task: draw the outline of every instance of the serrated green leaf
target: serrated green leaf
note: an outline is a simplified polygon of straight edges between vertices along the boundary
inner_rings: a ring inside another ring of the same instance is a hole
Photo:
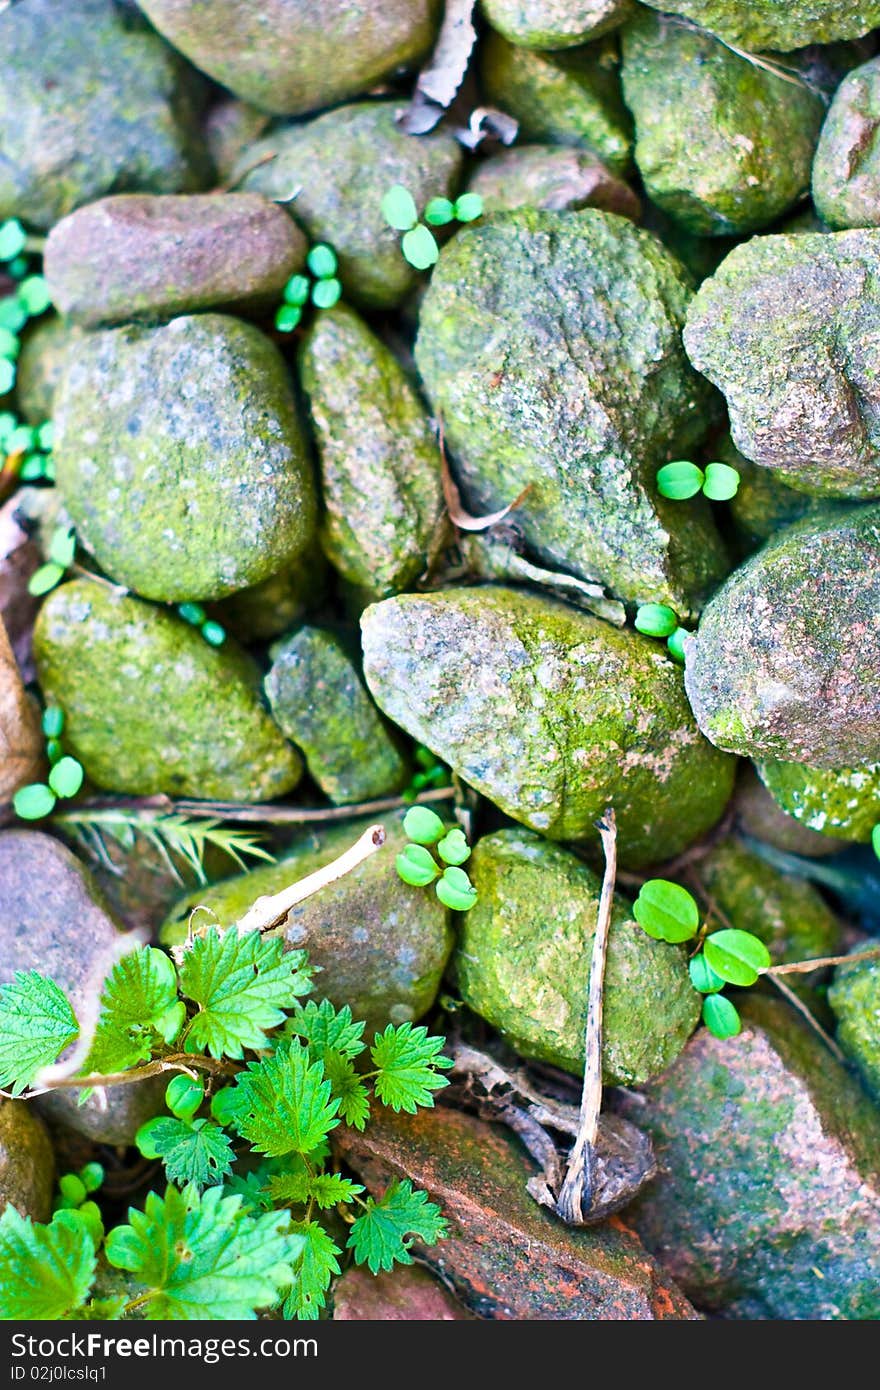
[[[699,909],[692,895],[678,884],[662,879],[652,879],[643,884],[633,908],[633,915],[644,931],[653,938],[673,943],[679,943],[693,938],[699,926]]]
[[[706,938],[703,949],[708,964],[715,973],[728,983],[743,987],[753,985],[758,979],[760,971],[770,966],[771,960],[767,947],[761,940],[749,932],[731,928],[711,934]]]
[[[438,1036],[429,1036],[424,1026],[415,1027],[409,1022],[396,1026],[389,1024],[383,1033],[376,1035],[371,1055],[377,1074],[373,1085],[379,1100],[394,1110],[415,1113],[419,1106],[433,1107],[433,1093],[449,1084],[446,1078],[439,1074],[439,1069],[448,1069],[454,1064],[441,1054],[446,1039]]]
[[[79,1026],[67,997],[55,983],[35,971],[15,973],[14,980],[0,989],[0,1086],[18,1096],[29,1085],[43,1068],[54,1063],[65,1048],[78,1037]]]
[[[431,1245],[446,1234],[447,1226],[438,1206],[430,1201],[425,1191],[413,1190],[410,1180],[393,1182],[378,1203],[371,1197],[367,1199],[365,1212],[352,1225],[347,1245],[353,1251],[356,1264],[366,1264],[373,1274],[392,1269],[395,1263],[413,1264],[409,1251],[413,1238]]]
[[[84,1072],[111,1073],[128,1069],[148,1060],[159,1041],[171,1043],[183,1024],[185,1013],[177,998],[177,976],[173,963],[164,952],[154,947],[140,947],[118,959],[104,984],[99,1019],[89,1055],[84,1066]]]
[[[268,1191],[273,1201],[279,1205],[290,1203],[305,1204],[313,1199],[321,1209],[329,1209],[341,1203],[351,1203],[355,1197],[364,1191],[364,1187],[338,1174],[312,1174],[304,1165],[299,1172],[273,1175],[268,1181]]]
[[[169,1181],[183,1187],[191,1183],[200,1189],[221,1182],[231,1173],[234,1151],[228,1137],[220,1127],[207,1119],[196,1120],[190,1123],[175,1116],[162,1116],[149,1122],[149,1138],[153,1155],[163,1161]]]
[[[334,1276],[340,1273],[338,1257],[342,1252],[319,1223],[312,1221],[291,1224],[291,1229],[304,1237],[305,1244],[293,1284],[289,1290],[283,1308],[283,1317],[288,1320],[315,1320],[325,1305],[327,1291]]]
[[[361,1132],[370,1116],[370,1097],[367,1088],[356,1071],[351,1059],[331,1050],[326,1050],[322,1057],[326,1076],[330,1083],[332,1095],[339,1100],[339,1114],[343,1121]]]
[[[267,1032],[285,1021],[285,1015],[311,987],[311,974],[304,951],[285,951],[281,937],[264,937],[257,931],[241,935],[233,927],[222,934],[214,926],[203,936],[197,937],[184,955],[180,967],[181,992],[199,1005],[200,1011],[190,1023],[185,1040],[185,1051],[206,1051],[217,1060],[224,1056],[242,1059],[245,1049],[260,1050],[268,1044]]]
[[[90,1291],[96,1268],[95,1249],[84,1223],[77,1224],[55,1221],[48,1225],[37,1224],[8,1204],[0,1217],[0,1320],[58,1320],[68,1316],[84,1304]]]
[[[271,1156],[280,1156],[292,1152],[306,1154],[317,1148],[329,1132],[338,1125],[339,1100],[332,1098],[330,1081],[326,1079],[323,1062],[311,1060],[307,1047],[297,1040],[281,1046],[272,1056],[251,1064],[235,1078],[233,1113],[235,1128],[258,1151]]]
[[[287,1022],[284,1032],[297,1035],[307,1041],[314,1060],[319,1060],[325,1051],[333,1051],[352,1059],[366,1049],[362,1037],[365,1026],[363,1022],[353,1021],[350,1007],[346,1005],[337,1011],[327,999],[317,1002],[310,1000],[303,1006],[298,1006]]]
[[[128,1270],[147,1295],[142,1308],[144,1317],[153,1320],[253,1320],[259,1310],[275,1307],[294,1280],[296,1266],[306,1245],[304,1236],[291,1230],[287,1212],[272,1212],[256,1216],[246,1210],[239,1196],[224,1196],[222,1187],[209,1187],[201,1197],[192,1186],[181,1192],[170,1186],[163,1198],[153,1192],[147,1195],[144,1211],[129,1210],[129,1224],[115,1228],[107,1238],[105,1249],[108,1261],[117,1268]]]

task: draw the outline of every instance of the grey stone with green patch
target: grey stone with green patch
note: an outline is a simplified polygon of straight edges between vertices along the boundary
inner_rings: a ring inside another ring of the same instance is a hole
[[[804,879],[786,875],[771,866],[737,837],[732,836],[719,841],[695,864],[695,871],[709,905],[717,912],[709,918],[711,932],[730,927],[756,935],[767,947],[774,965],[835,955],[840,943],[840,924],[817,889]],[[807,999],[820,976],[815,972],[787,976],[786,984]]]
[[[75,211],[52,228],[44,252],[44,272],[53,303],[67,318],[88,327],[141,320],[157,320],[213,308],[253,314],[265,313],[276,305],[290,276],[304,269],[307,249],[305,237],[282,208],[255,194],[223,193],[219,194],[159,196],[128,194],[105,198]]]
[[[354,803],[391,795],[401,790],[408,781],[408,766],[363,684],[357,668],[339,638],[327,630],[305,626],[272,649],[273,660],[263,686],[274,718],[284,734],[303,752],[311,777],[334,804]]]
[[[799,522],[779,534],[733,573],[704,609],[697,635],[686,640],[686,689],[701,730],[717,746],[757,759],[770,757],[829,769],[875,761],[880,740],[880,706],[875,695],[880,677],[880,633],[876,624],[880,591],[880,506],[854,508]]]
[[[569,147],[536,144],[511,148],[481,161],[470,180],[469,191],[480,194],[486,214],[528,207],[549,211],[578,210],[585,207],[598,207],[639,221],[641,208],[639,200],[628,184],[613,174],[592,152]]]
[[[303,620],[307,613],[320,605],[325,596],[329,568],[316,538],[290,566],[252,587],[240,590],[224,599],[212,609],[212,615],[246,646],[278,637]]]
[[[144,191],[167,193],[202,188],[210,179],[210,165],[197,131],[197,109],[191,97],[184,63],[160,38],[118,10],[111,0],[30,0],[2,8],[0,27],[0,219],[16,216],[34,227],[47,228],[75,208],[109,192]]]
[[[195,64],[223,86],[258,107],[277,114],[299,114],[336,103],[372,89],[401,67],[415,65],[429,52],[439,23],[441,0],[358,0],[357,5],[338,0],[261,0],[259,6],[248,0],[142,0],[141,7],[159,31]]]
[[[476,905],[463,916],[454,963],[458,987],[465,1003],[504,1035],[519,1053],[582,1075],[590,963],[602,880],[573,854],[529,831],[506,829],[480,839],[466,867],[479,895]],[[683,949],[650,939],[632,918],[631,904],[616,896],[609,935],[603,1006],[603,1074],[606,1084],[640,1085],[666,1068],[676,1058],[699,1019],[700,1002],[690,983]]]
[[[349,307],[343,305],[317,316],[306,336],[299,358],[300,380],[308,402],[318,454],[324,507],[320,537],[327,557],[342,576],[372,599],[384,597],[412,585],[427,569],[443,533],[445,512],[441,478],[441,457],[435,434],[413,385],[387,347]]]
[[[576,214],[518,210],[462,232],[443,250],[422,307],[415,358],[435,410],[443,420],[446,438],[471,511],[479,515],[507,505],[528,485],[529,491],[513,518],[530,551],[550,567],[603,583],[622,599],[669,603],[684,617],[726,573],[726,557],[704,498],[685,504],[660,498],[654,485],[657,467],[671,458],[688,458],[711,419],[711,393],[688,365],[681,346],[681,328],[690,294],[688,274],[654,237],[613,214],[589,208]]]
[[[419,282],[419,273],[403,258],[400,233],[388,225],[380,209],[385,192],[398,183],[408,188],[420,212],[431,197],[456,194],[463,161],[462,149],[451,135],[442,132],[420,137],[406,135],[397,125],[398,101],[373,101],[344,106],[307,123],[282,125],[243,153],[239,167],[243,187],[283,201],[313,242],[328,242],[338,254],[340,275],[347,299],[367,309],[396,308]],[[254,168],[255,163],[271,154],[272,158]]]
[[[381,710],[510,816],[553,839],[596,842],[595,821],[611,803],[617,814],[621,860],[632,866],[661,861],[686,847],[719,819],[731,791],[735,764],[712,749],[698,733],[685,699],[680,670],[659,643],[554,602],[517,590],[489,586],[391,598],[368,609],[362,619],[365,679]]]
[[[707,33],[685,28],[674,20],[644,12],[624,29],[622,39],[624,97],[635,121],[635,159],[649,197],[689,231],[699,235],[737,235],[764,227],[780,216],[809,190],[812,159],[826,107],[820,95],[804,84],[756,65]]]
[[[33,1106],[23,1101],[1,1098],[0,1103],[0,1214],[8,1205],[13,1207],[21,1214],[39,1223],[50,1220],[55,1178],[55,1162],[52,1146],[45,1126]]]
[[[618,69],[619,60],[613,38],[562,52],[538,52],[508,43],[499,33],[491,32],[481,46],[481,75],[487,99],[517,120],[521,140],[589,148],[616,174],[625,176],[632,167],[632,122],[621,95]]]
[[[490,25],[511,43],[533,49],[557,50],[583,44],[617,27],[634,12],[633,0],[482,0],[482,10]]]
[[[827,998],[837,1020],[837,1039],[846,1055],[855,1065],[868,1091],[880,1104],[880,960],[867,960],[838,966]]]
[[[860,37],[880,24],[880,0],[774,0],[750,0],[746,5],[740,0],[643,0],[652,8],[682,16],[685,21],[691,21],[728,42],[757,54],[769,49],[787,52],[804,46]]]
[[[652,1136],[660,1173],[626,1217],[665,1268],[700,1308],[734,1319],[860,1320],[880,1317],[880,1112],[847,1072],[785,1003],[752,995],[743,1006],[744,1028],[740,1036],[722,1042],[701,1029],[666,1073],[626,1107],[626,1114]]]
[[[44,604],[36,623],[34,643],[41,688],[47,703],[60,705],[65,713],[65,748],[80,759],[90,780],[105,790],[141,795],[165,794],[224,800],[261,801],[281,796],[298,782],[303,764],[261,704],[259,668],[230,638],[219,648],[210,646],[196,629],[162,608],[113,591],[100,582],[79,579],[53,591]]]
[[[805,827],[836,840],[869,842],[874,825],[880,822],[880,762],[845,768],[820,768],[798,763],[767,759],[756,763],[756,769],[763,783],[783,811]]]
[[[774,469],[788,485],[810,494],[862,498],[880,495],[880,373],[877,366],[877,319],[880,312],[880,228],[824,234],[759,236],[735,248],[698,292],[688,310],[684,341],[689,358],[727,397],[732,437],[738,448],[757,464]]]
[[[146,597],[162,601],[216,598],[255,584],[288,566],[304,551],[315,532],[316,503],[312,470],[284,359],[273,343],[254,327],[228,315],[208,314],[176,318],[160,327],[126,327],[98,332],[84,339],[72,353],[55,398],[55,456],[58,484],[82,541],[112,578]]]
[[[741,477],[736,494],[728,504],[730,518],[738,544],[737,549],[744,555],[750,554],[791,524],[809,517],[830,516],[836,509],[848,509],[851,505],[850,501],[815,497],[788,486],[776,470],[756,465],[737,450],[729,434],[725,434],[712,448],[712,457],[735,468]]]
[[[393,860],[406,843],[401,813],[385,816],[386,846],[348,874],[293,908],[280,932],[290,948],[306,948],[311,962],[320,968],[313,993],[316,999],[327,997],[338,1008],[349,1005],[355,1020],[367,1020],[366,1038],[372,1042],[373,1030],[422,1017],[434,1003],[453,941],[445,910],[432,891],[408,886],[397,876]],[[162,928],[162,939],[169,945],[185,939],[189,911],[198,903],[206,905],[224,929],[240,919],[258,896],[275,894],[290,884],[326,866],[352,845],[369,824],[362,820],[304,835],[284,860],[199,891],[184,900]]]
[[[83,331],[65,322],[59,315],[50,314],[30,325],[23,335],[21,351],[17,364],[16,387],[16,400],[19,411],[30,424],[39,425],[52,417],[55,392],[66,365],[69,347],[81,338]]]
[[[874,58],[847,75],[837,90],[823,126],[813,166],[812,181],[813,200],[821,216],[832,228],[856,228],[880,225],[880,59]]]

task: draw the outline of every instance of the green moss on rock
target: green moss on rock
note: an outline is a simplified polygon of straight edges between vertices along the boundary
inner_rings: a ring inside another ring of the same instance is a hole
[[[262,801],[283,795],[298,782],[302,766],[298,754],[288,745],[260,702],[260,675],[257,667],[229,638],[219,650],[206,643],[197,630],[168,612],[89,580],[77,580],[54,591],[45,602],[35,627],[34,646],[41,687],[47,703],[60,705],[65,712],[65,747],[81,760],[91,781],[107,790],[142,795],[165,793],[173,796]]]
[[[633,0],[527,0],[482,0],[482,9],[489,24],[511,43],[529,48],[555,50],[583,44],[618,26],[633,13]]]
[[[320,968],[313,996],[329,998],[337,1008],[349,1005],[356,1020],[367,1020],[367,1041],[372,1041],[373,1030],[423,1016],[435,1000],[453,940],[446,912],[434,894],[402,883],[392,862],[406,842],[401,813],[385,817],[386,846],[342,878],[293,908],[280,932],[291,948],[306,948],[311,962]],[[199,902],[215,913],[222,929],[238,921],[259,896],[270,895],[325,866],[345,851],[368,826],[367,820],[304,835],[285,858],[186,897],[162,928],[162,939],[169,945],[185,939],[189,912]]]
[[[283,125],[245,151],[238,165],[244,188],[284,202],[312,240],[330,243],[337,252],[346,299],[367,309],[396,308],[419,281],[419,274],[407,263],[400,250],[401,233],[388,226],[380,207],[387,190],[398,183],[409,189],[420,211],[431,197],[456,194],[463,161],[462,149],[452,136],[443,132],[415,138],[402,132],[394,119],[401,106],[396,100],[357,103],[331,111],[309,122]]]
[[[701,0],[643,0],[652,8],[680,15],[715,34],[727,42],[757,53],[770,49],[785,52],[811,44],[826,44],[839,39],[851,39],[866,34],[880,23],[880,2],[876,0],[774,0]]]
[[[837,1040],[849,1059],[855,1064],[866,1087],[880,1104],[880,960],[868,960],[837,967],[832,985],[828,992],[828,1001],[837,1019]]]
[[[408,780],[408,766],[364,686],[357,668],[340,640],[331,632],[313,627],[304,627],[272,649],[273,662],[265,680],[265,691],[274,719],[285,735],[303,752],[310,775],[334,804],[354,803],[390,795],[401,790]]]
[[[55,1177],[55,1159],[47,1130],[31,1104],[4,1098],[0,1102],[0,1213],[9,1205],[38,1223],[50,1220]]]
[[[557,840],[596,841],[594,822],[611,802],[617,814],[621,858],[630,865],[658,862],[684,848],[717,821],[731,792],[735,764],[717,753],[699,736],[683,693],[680,671],[658,643],[545,599],[499,586],[395,597],[370,607],[362,617],[365,679],[378,704],[391,719],[444,760],[471,785],[515,819]]]
[[[803,521],[785,530],[736,570],[704,609],[696,637],[686,640],[686,689],[700,728],[715,745],[757,759],[770,757],[832,769],[875,761],[880,743],[880,709],[876,697],[880,668],[876,623],[880,589],[880,506],[872,505]]]
[[[23,335],[21,351],[17,364],[16,385],[16,400],[19,412],[29,424],[38,425],[52,417],[55,391],[66,366],[68,350],[81,336],[81,330],[67,323],[58,315],[50,314],[35,322]]]
[[[184,64],[163,40],[121,12],[111,0],[31,0],[2,8],[0,26],[0,221],[13,215],[38,228],[47,228],[73,209],[107,193],[139,190],[168,194],[203,187],[210,179],[210,167],[197,130],[197,111],[188,94]]]
[[[314,534],[316,506],[312,471],[284,360],[276,347],[258,329],[229,316],[209,314],[177,318],[162,327],[128,327],[98,332],[83,340],[70,357],[55,399],[55,456],[58,484],[80,537],[110,576],[145,597],[165,601],[220,597],[257,583],[289,565],[305,549]]]
[[[500,1031],[520,1053],[582,1074],[590,960],[602,880],[571,853],[527,831],[509,829],[482,838],[475,848],[467,868],[479,895],[477,903],[463,918],[455,962],[458,985],[464,1002]],[[618,896],[612,917],[605,979],[603,1025],[603,1073],[607,1084],[637,1085],[664,1070],[677,1056],[698,1021],[700,1004],[689,979],[682,949],[650,939],[632,919],[631,906]]]
[[[281,635],[303,620],[307,613],[320,605],[325,596],[328,576],[328,566],[316,538],[290,566],[254,586],[240,590],[223,600],[212,609],[212,614],[245,645],[268,641]]]
[[[736,446],[753,462],[775,470],[784,482],[808,494],[868,499],[880,494],[880,379],[876,358],[876,323],[880,307],[880,228],[825,234],[808,233],[757,237],[735,248],[698,292],[688,309],[684,340],[689,360],[724,393],[729,407],[731,432]]]
[[[417,393],[392,354],[352,310],[342,305],[317,317],[303,344],[299,360],[300,378],[309,406],[319,459],[324,509],[320,534],[325,553],[344,578],[374,600],[408,587],[425,572],[442,533],[445,511],[441,481],[441,457],[435,436]]]
[[[299,114],[338,102],[370,90],[401,67],[416,64],[431,49],[442,7],[441,0],[360,0],[355,4],[334,0],[244,0],[143,0],[141,7],[158,30],[192,62],[225,87],[256,106],[277,114]]]
[[[625,176],[632,166],[632,123],[620,93],[617,50],[612,39],[561,52],[538,52],[508,43],[499,33],[491,32],[481,47],[481,75],[488,100],[518,120],[521,140],[582,147],[593,151],[614,173]]]
[[[744,763],[740,770],[733,805],[737,826],[747,836],[786,852],[813,858],[823,858],[838,853],[843,847],[841,843],[808,827],[781,806],[758,776],[754,766]]]
[[[809,190],[812,158],[825,110],[821,96],[809,87],[757,65],[707,33],[686,28],[676,21],[645,12],[623,29],[623,95],[634,117],[636,133],[635,159],[649,197],[689,231],[699,235],[735,235],[761,228],[780,216]]]
[[[869,842],[874,825],[880,822],[880,762],[847,768],[821,768],[773,759],[766,759],[755,764],[762,782],[781,808],[803,826],[836,840]]]
[[[812,180],[813,199],[820,214],[832,228],[856,228],[880,225],[880,59],[875,58],[847,75],[836,92],[822,129],[813,167]]]
[[[620,598],[669,603],[683,615],[720,581],[727,561],[704,499],[672,504],[656,494],[655,469],[670,458],[686,457],[704,434],[711,415],[711,396],[688,366],[681,347],[681,327],[691,291],[686,271],[653,237],[617,215],[590,208],[578,213],[518,212],[499,215],[460,234],[443,251],[422,306],[416,352],[418,366],[435,410],[440,416],[470,510],[478,515],[510,504],[522,488],[530,487],[514,518],[530,550],[548,565],[606,585]]]

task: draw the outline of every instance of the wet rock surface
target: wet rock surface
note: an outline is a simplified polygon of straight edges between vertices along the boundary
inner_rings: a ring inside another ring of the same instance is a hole
[[[360,1267],[350,1267],[334,1285],[332,1294],[333,1320],[410,1321],[470,1320],[471,1316],[460,1302],[451,1295],[440,1281],[417,1264],[374,1277]]]
[[[880,820],[880,764],[875,763],[846,768],[821,768],[766,758],[755,765],[762,782],[781,809],[801,825],[832,840],[869,841],[874,825]]]
[[[656,494],[655,469],[696,445],[705,430],[711,402],[704,384],[690,371],[681,349],[681,326],[691,295],[687,273],[652,237],[616,215],[589,208],[579,213],[516,212],[492,218],[479,228],[462,232],[444,249],[422,308],[415,358],[433,406],[443,419],[447,443],[472,510],[478,515],[510,504],[524,486],[530,488],[514,517],[529,547],[549,566],[605,583],[619,598],[667,602],[684,613],[725,574],[725,554],[707,511],[694,501],[684,526],[681,510]]]
[[[652,1137],[662,1173],[632,1212],[636,1229],[669,1274],[700,1307],[745,1319],[870,1319],[877,1316],[880,1249],[880,1117],[875,1106],[824,1047],[784,1004],[752,997],[744,1010],[745,1028],[736,1041],[719,1041],[702,1029],[667,1073],[650,1087],[633,1117]]]
[[[857,963],[838,966],[828,993],[828,1001],[837,1021],[837,1039],[848,1058],[854,1064],[865,1087],[876,1100],[880,1099],[880,963],[876,960],[865,960]]]
[[[51,1142],[46,1128],[32,1106],[20,1101],[1,1099],[0,1104],[0,1213],[8,1205],[15,1207],[21,1215],[42,1222],[50,1218],[55,1175],[55,1162]]]
[[[719,819],[732,789],[734,763],[711,748],[696,730],[682,690],[680,671],[654,642],[533,595],[498,586],[392,598],[368,609],[362,619],[365,679],[381,710],[513,818],[553,838],[596,842],[595,821],[612,801],[617,815],[621,861],[634,865],[657,862],[679,851]]]
[[[880,225],[880,146],[877,141],[880,130],[880,61],[874,59],[849,73],[837,90],[822,129],[813,167],[812,181],[813,197],[819,213],[832,228],[856,228]]]

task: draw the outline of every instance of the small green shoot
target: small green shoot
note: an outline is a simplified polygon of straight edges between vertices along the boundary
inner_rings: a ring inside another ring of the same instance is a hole
[[[428,807],[413,805],[404,818],[403,827],[411,842],[396,858],[395,865],[399,877],[410,886],[425,887],[434,884],[437,897],[448,909],[467,912],[477,902],[477,893],[464,870],[460,867],[470,856],[471,851],[463,831],[458,827],[448,828],[437,814]],[[440,862],[432,855],[431,848],[435,850]]]
[[[661,496],[671,500],[686,500],[702,492],[709,500],[718,502],[730,500],[736,495],[740,482],[739,472],[733,467],[722,462],[711,462],[703,469],[690,461],[673,461],[660,468],[656,476],[657,489]]]

